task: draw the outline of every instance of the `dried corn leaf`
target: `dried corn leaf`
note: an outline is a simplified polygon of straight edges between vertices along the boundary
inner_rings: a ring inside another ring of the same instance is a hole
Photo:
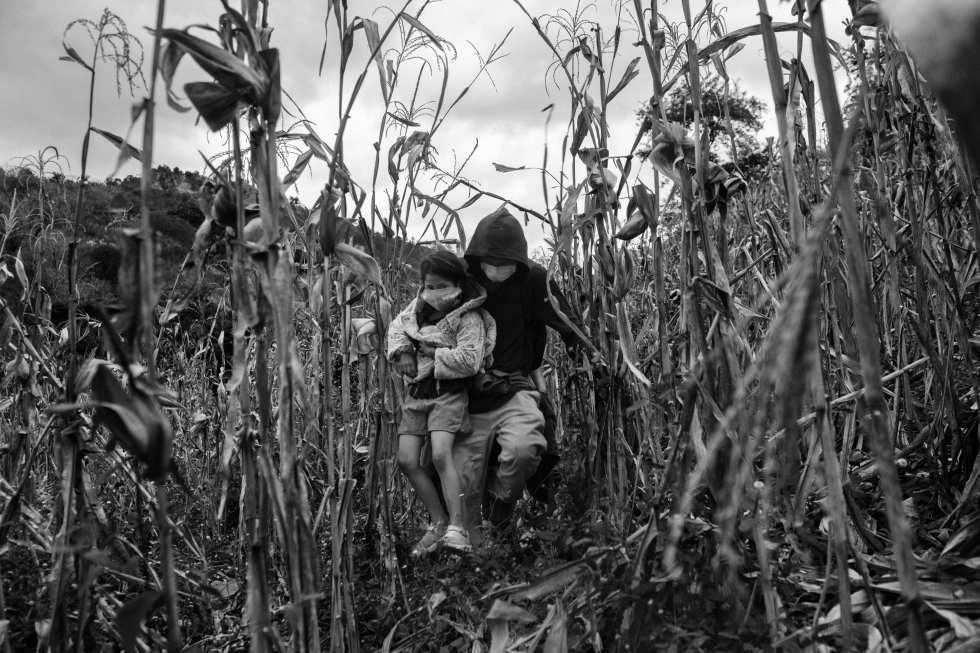
[[[924,604],[949,622],[958,638],[969,639],[980,637],[980,627],[968,619],[961,616],[954,610],[941,607],[926,600]]]
[[[338,262],[357,276],[373,283],[384,292],[384,285],[381,277],[380,266],[374,258],[359,249],[345,243],[337,243],[334,249],[333,256]]]
[[[980,555],[980,512],[963,523],[961,527],[947,542],[941,553],[942,556],[953,555],[968,558]]]
[[[548,595],[560,590],[577,581],[581,577],[589,572],[588,565],[583,561],[576,561],[547,571],[536,581],[510,594],[510,598],[515,601],[528,601],[535,602]]]
[[[200,66],[214,78],[224,88],[242,93],[249,102],[260,103],[267,91],[269,80],[265,74],[250,67],[232,53],[220,47],[193,36],[183,30],[169,28],[162,30],[160,35],[190,54]]]

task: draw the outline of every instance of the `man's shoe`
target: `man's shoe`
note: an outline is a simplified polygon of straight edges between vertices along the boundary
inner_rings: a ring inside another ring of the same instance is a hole
[[[466,532],[463,528],[456,526],[449,526],[441,540],[442,544],[445,548],[458,553],[467,553],[472,551],[473,547]]]
[[[447,531],[447,525],[443,523],[430,524],[422,538],[416,543],[411,552],[412,557],[421,558],[433,553],[442,547],[443,543],[443,538]]]
[[[503,530],[512,525],[515,509],[515,504],[498,500],[492,500],[485,518],[497,529]]]

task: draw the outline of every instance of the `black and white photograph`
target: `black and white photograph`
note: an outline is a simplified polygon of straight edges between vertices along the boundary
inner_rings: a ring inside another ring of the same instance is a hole
[[[333,653],[971,653],[980,647],[980,3],[961,0],[2,0],[0,15],[0,652]]]

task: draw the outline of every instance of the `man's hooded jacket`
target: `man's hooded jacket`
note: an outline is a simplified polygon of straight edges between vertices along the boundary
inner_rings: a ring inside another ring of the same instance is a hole
[[[548,298],[547,270],[529,260],[524,232],[520,222],[504,208],[482,219],[476,228],[464,256],[472,276],[488,293],[482,307],[497,323],[497,339],[493,351],[493,364],[491,369],[506,373],[527,375],[542,365],[547,338],[547,326],[559,333],[567,348],[572,349],[580,343],[577,335],[555,310]],[[481,265],[483,258],[487,256],[517,262],[516,274],[501,282],[490,281],[483,272]],[[509,396],[471,397],[470,412],[477,413],[491,410],[508,401]],[[565,317],[580,329],[557,285],[551,283],[551,291]]]

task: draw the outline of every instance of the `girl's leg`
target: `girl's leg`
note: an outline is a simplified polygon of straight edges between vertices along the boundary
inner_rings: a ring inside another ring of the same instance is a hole
[[[420,462],[420,457],[424,436],[406,434],[399,435],[398,463],[402,471],[408,479],[417,495],[430,514],[432,524],[446,524],[447,516],[443,509],[436,489],[432,481],[421,467]]]
[[[432,431],[430,435],[431,441],[433,462],[438,472],[441,482],[444,498],[449,511],[449,522],[451,526],[463,527],[464,523],[462,511],[462,492],[460,479],[453,461],[452,449],[456,434],[446,431]]]

